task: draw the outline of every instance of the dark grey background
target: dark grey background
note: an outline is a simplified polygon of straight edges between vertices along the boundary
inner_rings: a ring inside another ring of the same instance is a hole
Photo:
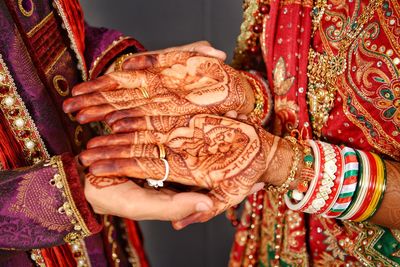
[[[140,0],[121,1],[99,0],[93,1],[81,0],[85,13],[87,22],[95,26],[103,26],[116,29],[134,37],[144,44],[146,48],[151,50],[168,47],[200,40],[208,40],[216,47],[227,52],[230,59],[234,48],[236,38],[239,32],[242,15],[241,8],[242,0]],[[232,243],[234,230],[224,216],[220,216],[209,223],[191,226],[181,231],[174,231],[169,223],[157,222],[142,222],[141,225],[145,240],[145,247],[152,266],[157,267],[218,267],[227,266],[230,248]]]

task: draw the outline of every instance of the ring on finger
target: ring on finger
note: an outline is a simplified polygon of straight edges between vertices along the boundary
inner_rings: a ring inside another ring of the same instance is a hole
[[[141,87],[139,88],[144,98],[150,98],[148,91],[145,89],[147,88]]]
[[[163,158],[161,158],[165,165],[165,173],[164,177],[160,180],[152,179],[146,179],[148,183],[148,185],[155,188],[162,187],[164,186],[164,180],[165,182],[168,178],[170,169],[169,164],[167,160]]]
[[[166,150],[164,145],[162,144],[157,144],[159,151],[159,158],[161,159],[165,159],[166,157]]]

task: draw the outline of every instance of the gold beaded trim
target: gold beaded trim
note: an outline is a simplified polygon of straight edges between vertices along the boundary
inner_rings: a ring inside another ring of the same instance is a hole
[[[291,184],[295,179],[296,174],[298,169],[301,158],[301,152],[298,145],[297,144],[297,139],[291,136],[288,136],[284,138],[289,141],[293,144],[292,148],[294,152],[293,163],[291,170],[287,179],[282,185],[278,187],[273,185],[268,185],[266,188],[267,191],[276,192],[283,194],[287,192],[288,191]]]
[[[0,107],[15,137],[20,144],[29,163],[37,163],[44,159],[51,157],[46,149],[43,141],[40,136],[39,132],[24,103],[17,91],[15,83],[5,63],[1,54],[0,55]]]
[[[308,60],[308,71],[307,75],[309,79],[308,84],[308,90],[307,95],[312,124],[314,133],[318,138],[321,137],[321,132],[329,117],[329,113],[333,107],[335,98],[335,94],[337,90],[337,80],[338,76],[342,75],[346,69],[347,64],[346,59],[346,51],[363,30],[364,26],[372,17],[378,7],[382,4],[383,0],[370,1],[363,11],[361,15],[357,17],[357,20],[351,23],[348,30],[344,33],[342,41],[338,45],[338,55],[333,55],[321,54],[310,48]],[[313,32],[320,28],[320,21],[326,8],[326,1],[318,0],[312,12],[314,16],[313,21]]]
[[[77,208],[73,199],[67,180],[62,161],[60,156],[54,156],[43,165],[46,166],[50,166],[58,170],[58,171],[49,182],[58,189],[62,192],[62,195],[65,201],[61,207],[59,207],[58,211],[59,213],[67,215],[73,225],[73,231],[67,234],[64,238],[65,242],[70,245],[72,251],[74,256],[78,263],[78,266],[85,267],[90,266],[90,263],[86,254],[84,250],[83,250],[85,246],[83,242],[83,238],[89,236],[90,232],[86,225]]]
[[[115,61],[114,70],[116,71],[120,71],[122,70],[122,66],[126,59],[133,56],[135,54],[131,53],[127,53],[129,54],[125,54],[121,56]]]
[[[93,72],[96,68],[99,63],[110,50],[123,41],[124,41],[131,38],[130,37],[122,36],[116,40],[113,41],[94,61],[90,70],[89,71],[89,77],[90,79],[94,78],[93,76]],[[115,66],[114,69],[116,70]]]

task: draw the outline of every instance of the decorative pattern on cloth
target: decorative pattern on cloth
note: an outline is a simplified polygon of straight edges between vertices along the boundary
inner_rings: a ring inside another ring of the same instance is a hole
[[[59,207],[63,206],[64,201],[59,189],[49,183],[52,178],[58,173],[58,169],[50,166],[44,166],[43,163],[28,168],[24,168],[12,171],[2,171],[1,175],[2,179],[0,186],[0,196],[2,205],[1,210],[1,218],[0,237],[1,235],[0,247],[5,248],[11,248],[25,250],[35,247],[50,246],[62,242],[63,237],[72,230],[73,226],[66,215],[58,212]]]
[[[316,216],[309,216],[288,210],[273,193],[260,193],[263,197],[249,198],[237,233],[231,255],[230,266],[252,266],[400,266],[400,254],[398,250],[400,246],[399,231],[387,229],[368,223],[341,222]],[[397,107],[400,102],[398,81],[399,77],[400,52],[398,45],[400,7],[396,1],[383,1],[375,11],[372,17],[360,30],[360,34],[351,44],[346,52],[345,70],[337,79],[334,105],[326,125],[322,129],[322,138],[336,144],[344,144],[354,148],[371,151],[377,151],[383,156],[399,159],[399,135]],[[338,51],[338,44],[350,29],[357,29],[357,20],[370,1],[356,0],[350,2],[328,1],[316,32],[310,43],[312,26],[310,16],[322,9],[312,9],[313,4],[308,1],[271,1],[269,14],[264,21],[264,31],[261,36],[261,44],[268,77],[274,97],[276,117],[271,127],[275,134],[284,135],[295,127],[306,137],[311,138],[310,122],[308,117],[307,92],[307,83],[308,51],[310,47],[319,52],[334,56]],[[257,208],[251,208],[255,201]],[[255,244],[252,239],[259,240]]]

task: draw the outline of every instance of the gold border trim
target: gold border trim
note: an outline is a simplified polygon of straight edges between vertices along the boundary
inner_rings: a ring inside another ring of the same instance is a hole
[[[2,82],[8,84],[10,91],[9,96],[13,97],[15,102],[12,106],[13,109],[17,109],[22,112],[24,121],[26,122],[25,127],[31,131],[31,139],[37,144],[37,148],[41,153],[41,158],[37,160],[49,159],[50,156],[41,137],[39,132],[22,99],[18,93],[16,87],[14,80],[8,69],[6,64],[0,52],[0,66],[3,70],[5,76],[5,80],[8,80],[8,82]],[[8,121],[9,125],[13,132],[14,136],[17,140],[21,140],[24,144],[21,144],[27,156],[30,163],[37,163],[30,156],[26,149],[25,145],[24,145],[26,140],[24,140],[18,137],[16,130],[20,130],[12,121],[8,115],[2,104],[0,104],[0,108]]]
[[[71,47],[74,52],[76,57],[78,61],[78,69],[80,70],[83,81],[87,81],[87,71],[86,67],[84,63],[85,62],[80,53],[74,38],[73,31],[72,33],[71,27],[63,9],[59,0],[54,0],[53,5],[54,3],[54,6],[57,10],[58,14],[61,18],[63,22],[69,38],[71,43]]]

